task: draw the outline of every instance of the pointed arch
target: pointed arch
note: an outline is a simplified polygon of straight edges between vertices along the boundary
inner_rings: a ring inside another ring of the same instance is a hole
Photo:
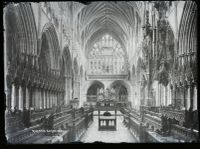
[[[52,23],[48,23],[46,24],[45,24],[42,30],[41,39],[41,45],[39,53],[41,53],[42,45],[42,38],[44,33],[47,38],[47,42],[48,42],[50,57],[51,61],[51,67],[52,69],[56,69],[59,68],[59,61],[60,49],[59,45],[58,38],[55,28]]]
[[[110,88],[111,88],[115,89],[116,94],[117,92],[117,97],[119,97],[119,99],[117,100],[122,101],[128,102],[126,101],[130,100],[129,97],[131,93],[131,89],[130,85],[125,82],[126,81],[121,80],[117,80],[115,81],[110,84]]]
[[[87,99],[88,102],[96,102],[97,100],[97,93],[99,89],[104,88],[104,84],[101,82],[97,80],[93,80],[95,81],[92,81],[90,85],[88,87],[86,91]]]
[[[17,59],[20,60],[25,61],[26,59],[34,64],[35,60],[36,60],[34,56],[38,55],[37,54],[37,39],[38,39],[36,26],[34,17],[32,7],[30,3],[18,3],[17,5],[11,4],[8,5],[5,9],[5,24],[7,48],[6,47],[8,59],[9,62],[11,60],[11,56],[17,63]],[[27,58],[26,57],[29,55],[29,57]],[[22,55],[24,56],[19,56]]]

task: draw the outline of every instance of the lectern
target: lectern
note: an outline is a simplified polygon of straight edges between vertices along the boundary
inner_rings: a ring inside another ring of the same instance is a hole
[[[115,101],[107,100],[104,100],[97,102],[98,118],[98,130],[101,131],[114,131],[116,130],[117,122],[117,110],[116,106]]]

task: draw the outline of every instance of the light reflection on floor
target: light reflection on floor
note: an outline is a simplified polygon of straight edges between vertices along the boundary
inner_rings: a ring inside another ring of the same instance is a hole
[[[123,122],[123,116],[118,116],[117,119],[117,131],[98,131],[98,117],[96,116],[94,116],[94,121],[90,126],[86,132],[83,136],[80,141],[87,143],[89,143],[97,141],[108,143],[114,143],[127,142],[132,143],[136,142],[135,140],[127,128],[123,125],[122,120]]]

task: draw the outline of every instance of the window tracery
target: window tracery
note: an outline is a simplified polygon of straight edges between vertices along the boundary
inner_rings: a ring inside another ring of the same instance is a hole
[[[89,73],[92,74],[115,74],[126,74],[127,72],[126,65],[124,57],[124,52],[121,46],[113,37],[108,34],[106,34],[100,39],[102,40],[97,41],[92,48],[92,49],[89,54]]]

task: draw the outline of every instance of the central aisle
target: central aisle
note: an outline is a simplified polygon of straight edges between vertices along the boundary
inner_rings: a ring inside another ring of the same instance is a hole
[[[116,143],[125,142],[132,143],[136,142],[136,141],[131,134],[128,129],[124,126],[122,122],[123,120],[123,116],[117,116],[117,131],[98,131],[98,116],[94,116],[94,121],[90,126],[86,132],[83,136],[80,141],[86,143],[91,143],[97,141],[108,143]]]

